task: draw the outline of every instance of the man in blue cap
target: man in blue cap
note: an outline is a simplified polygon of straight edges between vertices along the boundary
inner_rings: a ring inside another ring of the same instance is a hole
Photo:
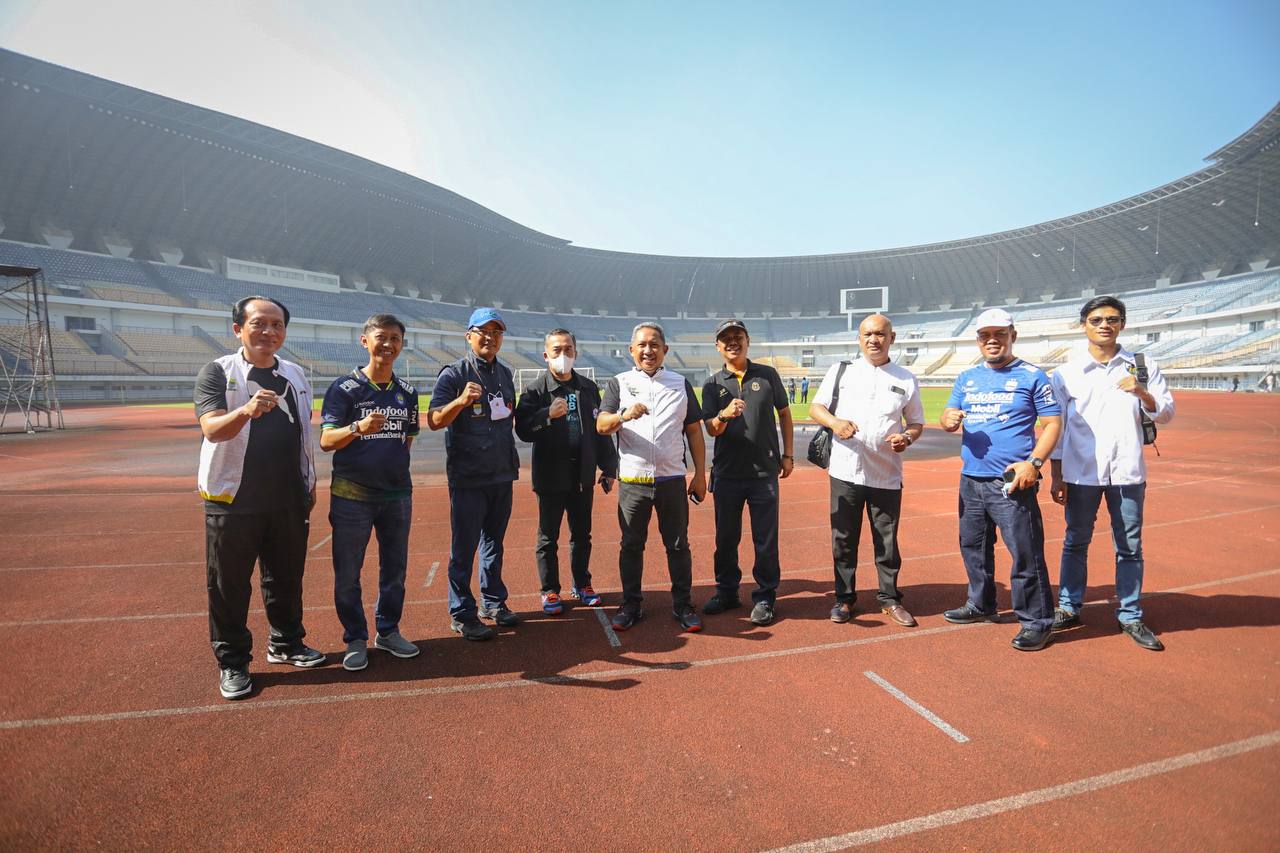
[[[507,326],[495,308],[477,308],[470,316],[466,338],[471,352],[440,371],[430,402],[427,421],[431,430],[445,429],[446,465],[451,511],[451,550],[448,570],[451,629],[470,640],[489,640],[495,633],[478,618],[490,619],[503,628],[517,625],[520,619],[506,606],[508,594],[502,579],[503,542],[512,507],[513,483],[518,477],[519,461],[513,434],[514,381],[511,369],[497,360]],[[479,607],[471,591],[472,565],[478,547],[481,601]]]

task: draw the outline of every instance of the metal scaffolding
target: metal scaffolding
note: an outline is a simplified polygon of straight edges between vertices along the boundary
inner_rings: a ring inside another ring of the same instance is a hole
[[[66,428],[58,398],[45,281],[39,268],[0,265],[0,395],[0,433],[21,431],[30,434],[37,431]]]

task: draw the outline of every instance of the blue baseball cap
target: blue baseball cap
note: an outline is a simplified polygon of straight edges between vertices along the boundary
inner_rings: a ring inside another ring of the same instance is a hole
[[[468,323],[468,329],[479,328],[490,322],[497,322],[501,327],[503,331],[506,331],[506,325],[501,315],[495,308],[489,307],[475,309],[470,316]]]

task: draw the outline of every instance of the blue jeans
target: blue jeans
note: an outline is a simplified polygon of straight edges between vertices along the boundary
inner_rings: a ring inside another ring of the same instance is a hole
[[[334,600],[338,616],[344,628],[344,643],[368,639],[367,623],[363,607],[360,576],[371,531],[376,531],[379,551],[379,592],[375,610],[375,625],[378,633],[385,635],[398,631],[403,608],[413,498],[381,502],[361,501],[332,496],[328,518],[333,529],[332,546],[334,573]]]
[[[1144,568],[1141,539],[1145,489],[1145,482],[1136,485],[1114,486],[1095,486],[1068,484],[1065,511],[1067,528],[1061,557],[1059,606],[1078,614],[1083,604],[1087,580],[1087,556],[1099,507],[1104,495],[1110,517],[1116,564],[1115,593],[1118,603],[1117,614],[1120,622],[1138,621],[1143,617],[1139,602]]]
[[[1050,584],[1044,554],[1044,537],[1042,517],[1037,498],[1038,488],[1015,491],[1005,498],[1001,490],[1002,480],[975,478],[962,475],[959,495],[960,547],[968,576],[968,604],[986,613],[996,613],[996,592],[994,578],[994,548],[996,527],[1012,557],[1011,576],[1012,602],[1016,616],[1024,627],[1039,631],[1046,631],[1052,626],[1053,610]]]
[[[778,478],[716,478],[714,486],[714,504],[716,531],[716,544],[713,563],[718,593],[730,599],[738,596],[742,573],[737,556],[742,533],[742,517],[744,505],[748,508],[751,520],[751,531],[755,559],[752,573],[757,587],[752,593],[753,602],[774,603],[780,578],[778,534],[779,520],[779,494]]]
[[[449,487],[452,541],[448,571],[450,616],[460,621],[477,618],[477,603],[471,591],[472,564],[479,549],[480,592],[487,607],[504,604],[509,594],[502,579],[503,543],[512,508],[513,486],[511,482],[478,487]]]

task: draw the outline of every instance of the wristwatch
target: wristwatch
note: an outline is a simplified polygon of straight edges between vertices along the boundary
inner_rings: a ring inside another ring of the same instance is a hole
[[[355,421],[350,424],[348,428],[349,432],[353,435],[359,435],[359,421]]]
[[[1038,457],[1032,456],[1026,461],[1030,462],[1037,471],[1041,469],[1044,463],[1044,460]]]

